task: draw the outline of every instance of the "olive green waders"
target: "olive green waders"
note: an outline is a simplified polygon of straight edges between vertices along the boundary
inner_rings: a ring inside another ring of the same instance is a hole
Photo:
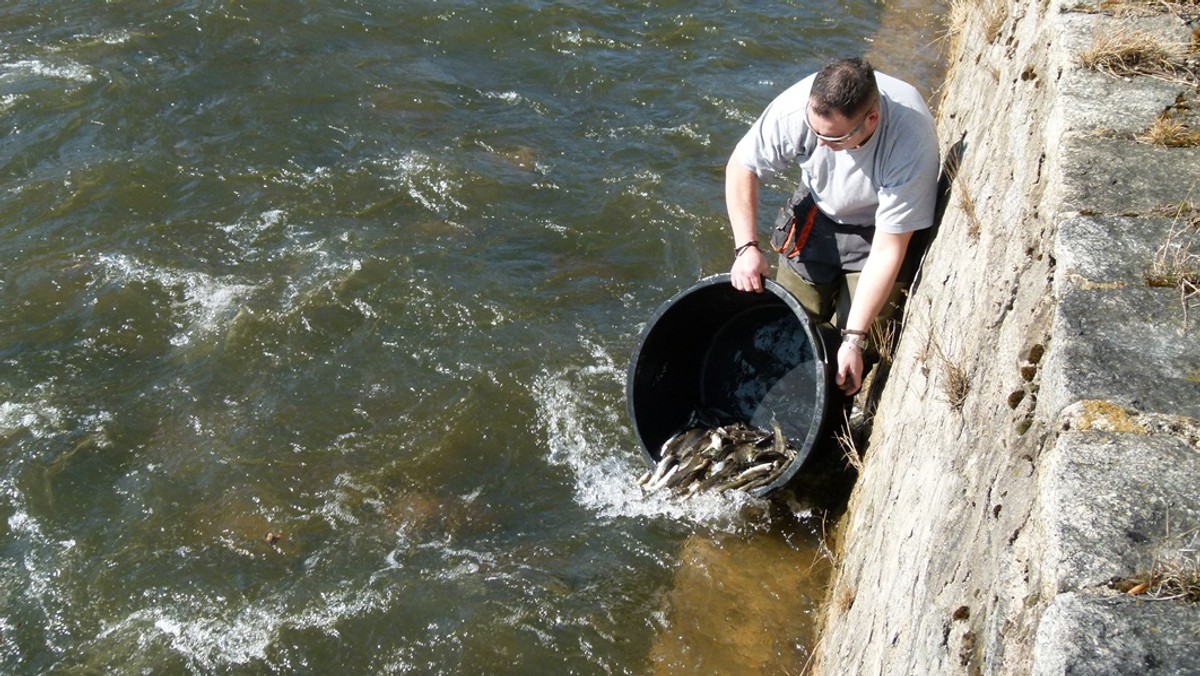
[[[806,281],[790,268],[782,259],[775,280],[793,295],[816,322],[830,325],[839,330],[844,327],[850,307],[850,302],[856,292],[860,272],[846,272],[841,281],[830,284],[813,284]],[[887,329],[888,323],[898,318],[907,288],[907,284],[895,284],[889,298],[869,329],[870,338],[867,349],[864,353],[864,382],[871,369],[879,360],[877,343],[892,334]]]

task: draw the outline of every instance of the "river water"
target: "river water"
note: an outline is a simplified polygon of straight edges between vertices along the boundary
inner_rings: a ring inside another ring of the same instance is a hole
[[[820,512],[803,493],[781,504],[711,498],[684,504],[642,496],[633,483],[644,468],[624,407],[625,369],[642,325],[660,303],[702,276],[727,270],[731,248],[722,206],[722,168],[733,144],[773,95],[833,55],[868,53],[879,68],[933,90],[935,21],[930,2],[819,1],[583,2],[424,0],[9,0],[0,7],[0,606],[0,670],[9,673],[683,673],[797,673],[810,652],[811,625],[826,573]]]

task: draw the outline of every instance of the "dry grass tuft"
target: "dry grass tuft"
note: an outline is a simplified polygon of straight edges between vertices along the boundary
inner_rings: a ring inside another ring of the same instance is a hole
[[[855,595],[853,590],[846,584],[841,584],[836,594],[836,604],[839,611],[843,613],[848,612],[852,607],[855,600]]]
[[[928,363],[932,358],[939,369],[941,377],[939,383],[941,390],[952,410],[961,412],[970,391],[970,380],[967,370],[963,364],[948,357],[937,339],[932,323],[926,314],[925,321],[929,331],[925,336],[924,344],[919,350],[916,356],[917,361],[922,364],[921,373],[929,378],[930,369]],[[913,307],[914,313],[918,309]]]
[[[965,368],[960,364],[943,357],[942,365],[943,369],[941,384],[942,389],[952,410],[961,412],[970,389],[970,382]]]
[[[1190,125],[1172,118],[1168,110],[1158,117],[1146,132],[1134,136],[1134,140],[1144,144],[1168,147],[1191,147],[1200,146],[1200,131],[1193,129]]]
[[[1187,326],[1189,306],[1200,302],[1200,252],[1195,249],[1196,241],[1200,234],[1200,217],[1196,216],[1195,206],[1188,200],[1179,205],[1175,220],[1164,242],[1159,246],[1146,277],[1146,284],[1156,287],[1173,287],[1179,290],[1183,312],[1184,325]]]
[[[847,414],[843,411],[843,423],[835,434],[835,438],[842,451],[848,466],[854,469],[859,476],[863,471],[863,463],[861,455],[858,449],[853,428]]]
[[[975,201],[965,182],[959,179],[961,168],[961,155],[950,155],[947,159],[945,171],[952,187],[958,193],[957,205],[962,212],[967,221],[967,234],[972,239],[978,239],[982,229],[982,225],[978,215]]]
[[[879,356],[879,366],[889,365],[894,361],[895,350],[899,337],[899,320],[894,318],[887,321],[876,321],[871,324],[869,341],[875,348]]]
[[[935,357],[941,373],[939,384],[941,390],[952,410],[961,412],[970,391],[970,381],[966,368],[960,363],[948,357],[931,331],[924,353],[922,357],[927,359],[931,355]]]
[[[1099,14],[1104,14],[1121,17],[1141,17],[1157,15],[1167,12],[1178,13],[1182,5],[1187,5],[1189,0],[1181,2],[1166,2],[1162,0],[1104,0],[1095,4],[1079,4],[1073,7],[1072,11],[1084,13]]]
[[[1194,528],[1178,534],[1171,533],[1168,525],[1168,531],[1162,541],[1156,546],[1149,569],[1127,580],[1118,588],[1128,595],[1143,596],[1158,600],[1175,600],[1200,604],[1200,528]]]
[[[980,0],[978,4],[982,22],[982,33],[985,40],[988,44],[994,43],[999,37],[1002,27],[1009,17],[1010,11],[1010,3],[1000,0]]]
[[[972,239],[978,240],[982,230],[982,225],[977,213],[976,204],[974,199],[964,183],[960,183],[956,186],[958,189],[958,200],[957,204],[964,214],[967,221],[967,235]]]
[[[957,53],[957,41],[965,38],[973,26],[978,25],[980,35],[985,43],[993,44],[999,36],[1002,28],[1010,13],[1010,4],[1004,0],[952,0],[946,16],[946,38],[950,40],[952,48],[949,53]]]
[[[1079,57],[1083,66],[1115,77],[1146,76],[1187,84],[1196,84],[1198,78],[1188,60],[1193,54],[1192,45],[1164,42],[1161,35],[1151,32],[1135,30],[1124,26],[1119,26],[1098,32],[1094,35],[1092,46]]]

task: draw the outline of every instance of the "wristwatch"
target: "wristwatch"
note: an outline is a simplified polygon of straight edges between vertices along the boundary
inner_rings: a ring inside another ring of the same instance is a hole
[[[842,340],[843,344],[848,344],[860,351],[865,351],[868,347],[868,339],[865,331],[844,329],[842,332]]]

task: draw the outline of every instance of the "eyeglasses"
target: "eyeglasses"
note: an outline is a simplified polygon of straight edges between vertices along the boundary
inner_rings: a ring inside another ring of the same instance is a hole
[[[852,130],[845,134],[838,136],[827,136],[819,133],[814,130],[808,117],[809,107],[806,107],[805,113],[810,132],[820,140],[829,144],[839,144],[847,141],[859,133],[863,128],[868,118],[875,108],[875,103],[872,103],[860,121]]]

